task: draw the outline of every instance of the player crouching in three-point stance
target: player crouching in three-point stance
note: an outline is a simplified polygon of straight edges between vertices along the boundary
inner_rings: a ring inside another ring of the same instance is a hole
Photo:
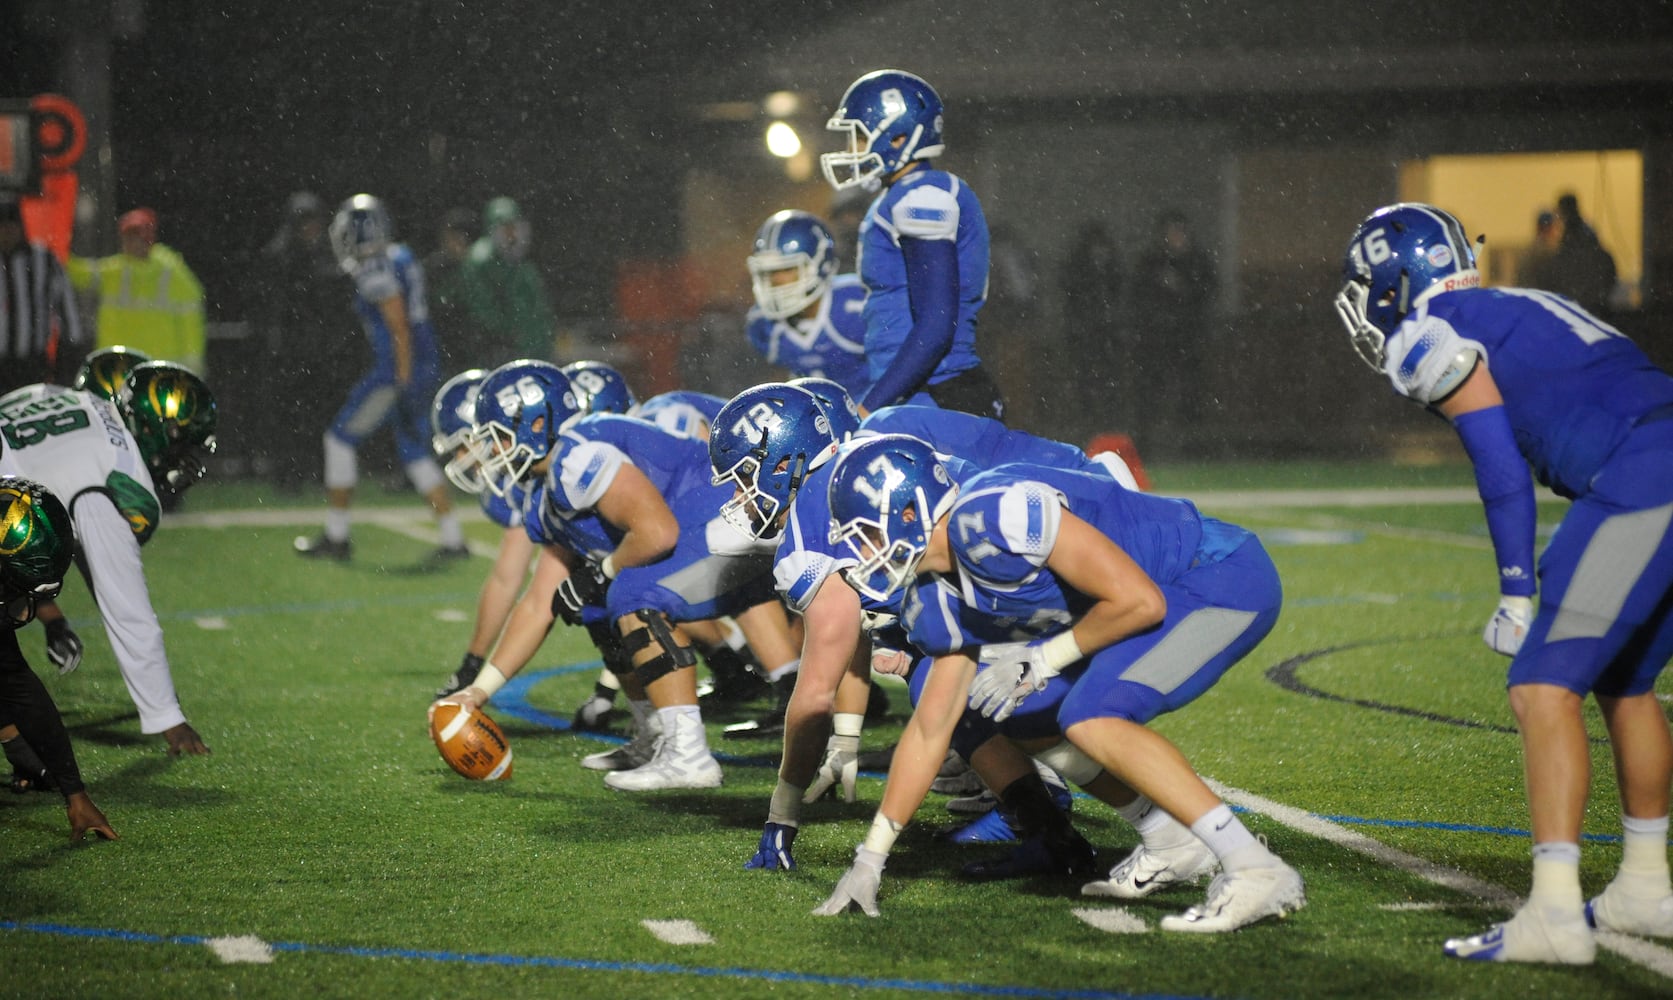
[[[1508,696],[1522,735],[1534,847],[1532,894],[1513,918],[1476,936],[1446,942],[1446,955],[1475,960],[1587,964],[1597,949],[1592,928],[1673,938],[1673,898],[1666,852],[1673,739],[1653,687],[1673,652],[1673,382],[1625,337],[1566,298],[1539,290],[1481,288],[1472,248],[1458,219],[1430,205],[1398,204],[1379,209],[1358,226],[1349,247],[1337,307],[1361,358],[1388,377],[1396,391],[1451,421],[1472,461],[1499,569],[1501,600],[1483,635],[1491,648],[1510,657]],[[1579,838],[1590,778],[1590,750],[1581,711],[1586,694],[1595,694],[1613,745],[1623,813],[1623,856],[1619,873],[1601,895],[1583,905],[1579,876]],[[1536,513],[1528,465],[1542,484],[1574,502],[1539,560],[1537,607],[1534,562]]]
[[[828,483],[832,530],[859,560],[848,579],[875,600],[896,597],[910,644],[933,659],[921,680],[915,709],[894,754],[881,808],[852,866],[816,914],[838,914],[855,905],[873,916],[883,863],[894,841],[926,795],[967,707],[1001,724],[1010,738],[1055,742],[1063,736],[1096,765],[1191,829],[1224,868],[1209,888],[1206,902],[1161,922],[1164,930],[1223,933],[1305,904],[1301,877],[1256,839],[1196,774],[1178,749],[1146,723],[1199,697],[1272,630],[1282,601],[1278,573],[1256,537],[1242,528],[1202,516],[1188,501],[1136,493],[1101,475],[1026,464],[1002,465],[956,484],[928,443],[902,434],[853,441],[837,457]]]

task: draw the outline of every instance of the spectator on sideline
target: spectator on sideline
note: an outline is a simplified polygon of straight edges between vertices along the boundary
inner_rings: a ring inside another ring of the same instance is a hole
[[[139,350],[154,360],[176,362],[204,377],[206,356],[204,294],[201,284],[178,252],[158,241],[159,219],[154,209],[140,207],[123,214],[117,219],[121,252],[97,259],[70,257],[69,273],[77,290],[94,292],[97,296],[96,347],[123,345]]]
[[[457,305],[462,306],[469,328],[454,336],[467,346],[461,350],[487,360],[475,363],[490,365],[520,358],[551,360],[555,350],[556,327],[555,318],[543,279],[528,255],[532,236],[531,228],[514,199],[502,196],[489,201],[483,211],[483,235],[475,241],[463,265],[458,286]]]

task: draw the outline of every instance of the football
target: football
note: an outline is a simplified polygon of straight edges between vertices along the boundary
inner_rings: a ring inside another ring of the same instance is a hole
[[[495,781],[509,779],[513,769],[513,753],[502,731],[494,721],[483,713],[452,702],[436,703],[430,715],[430,734],[443,759],[454,771],[471,780]]]

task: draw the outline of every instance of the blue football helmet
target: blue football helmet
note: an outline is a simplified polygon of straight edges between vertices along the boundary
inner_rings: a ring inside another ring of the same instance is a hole
[[[766,383],[742,391],[723,407],[712,426],[708,445],[715,485],[734,484],[735,496],[722,507],[721,514],[729,523],[759,539],[775,538],[781,531],[780,515],[787,511],[808,475],[834,457],[841,440],[833,433],[825,408],[812,394],[784,383]]]
[[[817,376],[805,376],[790,380],[787,384],[800,388],[812,394],[825,409],[834,435],[839,443],[846,441],[858,431],[861,420],[857,405],[845,388],[833,380]]]
[[[1343,269],[1345,284],[1334,303],[1359,356],[1378,372],[1383,371],[1386,339],[1417,305],[1438,292],[1481,286],[1474,250],[1459,220],[1444,210],[1422,203],[1400,203],[1378,209],[1358,226],[1346,254]]]
[[[773,214],[758,230],[747,262],[755,300],[763,315],[775,320],[784,320],[795,316],[827,294],[838,267],[834,235],[820,219],[805,211],[785,210]],[[792,280],[780,283],[773,278],[781,272],[792,272]]]
[[[474,368],[455,375],[444,383],[434,397],[431,411],[432,447],[450,481],[464,492],[479,494],[485,487],[479,457],[471,447],[471,438],[474,428],[476,392],[488,373],[485,369]]]
[[[936,520],[949,509],[959,494],[950,474],[929,444],[909,435],[889,434],[853,440],[839,450],[828,487],[832,523],[830,541],[836,545],[846,545],[860,563],[847,572],[848,579],[863,595],[883,603],[893,603],[917,574],[917,567],[925,552]]]
[[[942,101],[931,86],[918,76],[898,70],[878,70],[860,77],[848,89],[826,127],[831,131],[846,133],[848,145],[846,151],[825,153],[821,157],[821,168],[828,182],[838,190],[861,185],[871,189],[913,161],[930,159],[944,152]]]
[[[353,273],[361,260],[375,256],[383,252],[393,238],[390,218],[381,200],[371,195],[362,193],[353,196],[342,203],[329,226],[329,236],[335,255],[344,271]]]
[[[637,402],[624,377],[615,367],[603,362],[583,359],[563,366],[562,370],[570,379],[582,410],[587,413],[605,413],[626,414]]]
[[[505,364],[487,374],[477,391],[474,415],[476,427],[471,439],[485,485],[497,496],[504,496],[511,485],[521,480],[533,465],[550,454],[562,429],[584,413],[568,377],[555,365],[532,359],[522,359]]]

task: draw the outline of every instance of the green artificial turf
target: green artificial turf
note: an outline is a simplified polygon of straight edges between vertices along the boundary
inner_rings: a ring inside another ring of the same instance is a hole
[[[469,783],[447,770],[427,737],[424,707],[464,650],[485,558],[422,572],[424,517],[408,532],[360,525],[353,564],[311,565],[288,552],[291,538],[318,525],[319,497],[277,498],[239,483],[194,493],[144,552],[182,703],[214,754],[172,761],[139,727],[84,586],[72,579],[63,602],[88,645],[82,670],[59,678],[46,663],[38,628],[20,636],[70,723],[89,788],[123,839],[69,846],[60,802],[44,793],[0,798],[0,993],[19,996],[692,997],[1080,996],[1349,997],[1639,997],[1673,992],[1673,980],[1606,950],[1592,969],[1470,965],[1441,957],[1443,939],[1481,930],[1504,911],[1255,809],[1243,815],[1307,880],[1309,906],[1291,917],[1218,937],[1163,934],[1156,923],[1200,899],[1201,888],[1170,891],[1122,907],[1145,929],[1111,934],[1080,919],[1076,909],[1116,910],[1115,901],[1079,898],[1076,881],[1048,878],[985,885],[960,880],[959,865],[997,850],[935,840],[955,820],[932,795],[889,859],[878,918],[809,916],[841,875],[881,796],[881,778],[862,778],[860,803],[827,800],[806,808],[794,874],[746,871],[773,786],[777,746],[720,739],[720,726],[768,708],[767,701],[706,715],[727,779],[717,791],[616,794],[578,761],[607,744],[557,728],[591,688],[593,653],[581,631],[558,627],[528,672],[492,709],[516,751],[515,777],[499,784]],[[1504,664],[1478,638],[1497,597],[1480,511],[1471,505],[1286,508],[1207,509],[1262,533],[1285,579],[1286,608],[1272,636],[1205,697],[1157,723],[1211,779],[1514,893],[1526,892],[1529,850],[1518,741],[1503,693]],[[1170,491],[1397,485],[1401,470],[1283,468],[1150,471]],[[1581,873],[1588,893],[1602,889],[1619,859],[1619,823],[1607,747],[1599,740]],[[1075,822],[1113,863],[1136,839],[1108,807],[1080,797]],[[713,944],[666,945],[645,929],[642,920],[691,920]],[[270,949],[271,962],[224,962],[204,939],[248,937]],[[892,718],[866,730],[866,749],[887,747],[905,719],[904,689],[891,685]],[[296,522],[193,526],[213,515],[252,509],[283,522],[289,507]],[[1456,468],[1420,485],[1469,486]],[[495,530],[472,522],[471,541],[492,547]],[[1547,529],[1563,509],[1546,503],[1540,514]]]

